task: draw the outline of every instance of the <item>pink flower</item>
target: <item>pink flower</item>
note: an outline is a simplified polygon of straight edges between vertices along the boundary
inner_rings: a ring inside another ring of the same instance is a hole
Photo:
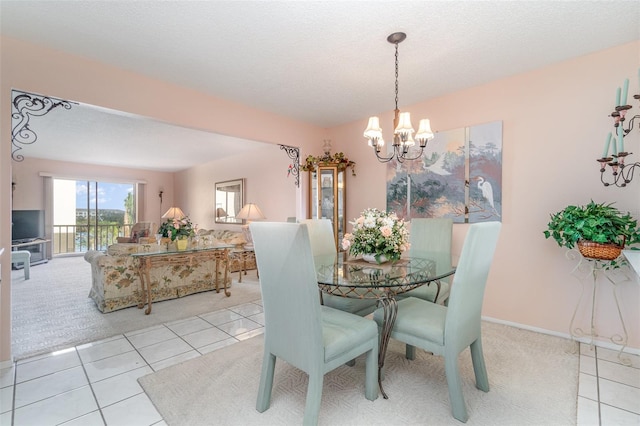
[[[386,238],[390,237],[392,234],[392,229],[390,226],[386,225],[383,226],[379,228],[382,235]]]

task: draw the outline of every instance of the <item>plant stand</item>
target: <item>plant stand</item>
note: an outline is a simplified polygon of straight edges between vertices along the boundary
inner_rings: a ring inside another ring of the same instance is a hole
[[[628,267],[624,261],[621,267],[616,269],[607,269],[609,261],[586,258],[581,255],[575,250],[569,250],[565,255],[571,260],[577,260],[577,264],[571,272],[571,275],[578,279],[582,285],[582,290],[573,313],[569,327],[572,340],[576,341],[576,347],[580,339],[586,341],[591,345],[595,345],[595,338],[600,337],[606,338],[614,344],[619,345],[618,358],[622,364],[631,365],[630,359],[621,356],[628,341],[628,334],[620,306],[616,290],[618,285],[626,281],[632,281],[631,277],[627,273]],[[596,290],[599,282],[608,282],[611,286],[611,291],[622,330],[622,334],[614,334],[610,336],[601,336],[598,332],[596,326]],[[580,327],[574,325],[580,306],[588,302],[588,288],[591,284],[591,297],[589,330],[585,331]]]

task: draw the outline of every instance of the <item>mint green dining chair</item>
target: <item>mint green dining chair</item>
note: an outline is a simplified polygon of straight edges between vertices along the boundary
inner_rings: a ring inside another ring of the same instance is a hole
[[[338,367],[361,355],[366,353],[365,382],[365,398],[375,400],[378,395],[377,373],[378,351],[378,329],[373,321],[320,304],[316,272],[307,226],[301,224],[260,222],[250,224],[260,279],[265,322],[263,362],[256,406],[260,413],[269,408],[271,400],[276,359],[279,358],[308,374],[309,378],[303,422],[304,426],[317,424],[321,401],[324,375]]]
[[[450,218],[416,218],[411,220],[410,235],[410,242],[411,246],[409,252],[409,257],[419,257],[433,259],[436,263],[436,273],[444,273],[451,270],[452,264],[452,236],[453,220]],[[450,294],[450,278],[448,277],[441,280],[439,290],[435,283],[424,285],[415,289],[397,296],[398,300],[409,297],[415,297],[429,301],[434,303],[445,304]]]
[[[468,415],[462,392],[461,380],[458,363],[459,354],[469,346],[470,350],[477,388],[485,392],[489,392],[489,383],[482,349],[481,334],[481,315],[484,293],[501,226],[499,222],[472,223],[467,233],[452,284],[448,305],[444,306],[413,297],[399,301],[397,317],[390,337],[407,344],[407,358],[411,358],[411,350],[417,347],[437,355],[444,357],[445,371],[453,417],[462,422],[468,421]],[[374,314],[374,319],[380,326],[384,316],[382,310],[378,309]]]
[[[333,263],[337,254],[332,225],[330,219],[307,219],[300,222],[307,226],[313,254],[317,262],[321,262],[325,259],[329,262]],[[358,315],[363,316],[371,314],[377,307],[377,299],[361,299],[344,297],[327,294],[321,295],[323,305]]]

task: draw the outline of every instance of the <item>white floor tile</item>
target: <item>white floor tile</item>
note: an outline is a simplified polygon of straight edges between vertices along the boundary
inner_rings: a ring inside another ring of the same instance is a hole
[[[97,410],[97,404],[89,386],[86,386],[81,388],[77,389],[16,409],[14,413],[14,426],[31,425],[45,426],[48,425],[54,425],[71,420]]]
[[[577,404],[577,426],[582,426],[599,425],[599,403],[596,401],[582,397],[578,397]]]
[[[216,326],[231,336],[236,336],[258,328],[263,327],[261,325],[245,318],[240,319]]]
[[[248,339],[264,333],[264,327],[262,327],[243,333],[239,334],[235,336],[240,341]]]
[[[235,338],[231,337],[228,337],[228,338],[218,342],[199,348],[198,347],[198,352],[202,353],[200,354],[205,354],[216,350],[230,345],[239,342],[239,340]]]
[[[188,352],[184,353],[159,361],[150,365],[153,371],[158,371],[164,368],[166,368],[197,357],[202,354],[194,349]]]
[[[16,365],[13,366],[8,368],[0,369],[0,388],[3,388],[8,386],[12,386],[14,385]]]
[[[179,336],[183,336],[189,334],[213,327],[214,326],[201,318],[197,317],[193,317],[186,320],[178,321],[171,323],[167,323],[166,326]]]
[[[597,349],[598,353],[598,358],[612,362],[621,363],[621,359],[629,361],[632,367],[636,368],[640,368],[640,356],[632,354],[624,353],[620,354],[619,351],[615,351],[610,349],[598,347]]]
[[[257,314],[248,316],[249,319],[256,322],[261,325],[263,326],[265,325],[265,321],[264,312]]]
[[[9,386],[0,389],[0,413],[11,412],[13,408],[13,404],[14,386]]]
[[[174,337],[176,338],[150,345],[139,349],[140,354],[149,365],[165,359],[193,350],[192,347],[179,337]]]
[[[162,418],[146,395],[143,393],[110,406],[103,409],[103,414],[106,420],[107,426],[119,426],[123,425],[132,426],[142,426],[151,425],[162,420]]]
[[[78,347],[78,353],[83,363],[91,362],[117,355],[127,352],[135,350],[135,349],[127,339],[122,336],[121,338],[113,339],[107,341],[84,345],[82,347]]]
[[[640,415],[640,388],[633,387],[601,378],[599,379],[600,399],[601,403],[626,410]]]
[[[169,329],[163,326],[163,327],[154,329],[127,337],[134,347],[139,349],[148,346],[165,341],[179,337]]]
[[[73,350],[68,352],[51,354],[33,361],[18,363],[16,373],[16,383],[20,383],[24,381],[29,380],[59,371],[81,365],[80,359],[74,348]]]
[[[0,414],[0,425],[11,425],[12,423],[13,413],[12,411],[8,411],[5,413]]]
[[[598,381],[597,377],[583,373],[579,373],[579,377],[578,396],[590,399],[598,402]]]
[[[607,361],[598,359],[598,377],[621,383],[638,388],[640,388],[640,369],[635,368],[614,362]]]
[[[85,369],[91,383],[97,382],[147,365],[143,358],[137,352],[133,351],[118,355],[93,362],[85,364]]]
[[[144,366],[106,379],[92,384],[93,389],[99,406],[102,408],[143,392],[142,388],[137,381],[138,378],[153,372],[150,366]]]
[[[243,318],[238,314],[227,309],[223,309],[210,313],[199,315],[199,317],[210,323],[215,326],[218,326],[222,324]]]
[[[60,426],[104,426],[105,424],[100,411],[96,410],[87,414],[61,424]]]
[[[579,371],[586,374],[593,375],[593,376],[597,375],[596,364],[596,359],[590,356],[584,355],[581,354],[579,360]]]
[[[257,314],[263,312],[262,306],[252,303],[247,303],[228,308],[228,309],[246,317]]]
[[[131,337],[140,334],[142,334],[155,330],[166,328],[164,324],[158,324],[160,325],[156,325],[149,327],[125,333],[125,337]]]
[[[632,413],[621,409],[609,406],[605,404],[601,404],[601,411],[602,425],[604,426],[608,425],[625,426],[636,426],[640,425],[640,415],[636,413]]]
[[[210,328],[182,336],[182,337],[188,344],[197,349],[214,343],[219,341],[224,340],[230,337],[229,335],[218,328],[212,326]]]
[[[66,392],[89,385],[88,381],[82,366],[78,366],[17,384],[15,388],[15,407],[17,408]]]

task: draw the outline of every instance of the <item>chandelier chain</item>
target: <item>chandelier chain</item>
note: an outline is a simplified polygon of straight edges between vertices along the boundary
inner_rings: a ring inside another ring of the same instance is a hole
[[[395,109],[398,110],[398,78],[399,74],[398,70],[399,66],[398,65],[398,44],[396,41],[395,46]]]

